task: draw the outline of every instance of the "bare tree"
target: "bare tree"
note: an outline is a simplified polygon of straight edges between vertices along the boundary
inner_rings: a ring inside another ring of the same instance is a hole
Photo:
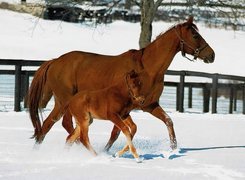
[[[152,23],[156,12],[158,8],[161,4],[163,0],[157,0],[155,3],[154,0],[141,0],[141,30],[139,42],[139,46],[140,48],[144,48],[146,46],[151,42],[152,32]]]

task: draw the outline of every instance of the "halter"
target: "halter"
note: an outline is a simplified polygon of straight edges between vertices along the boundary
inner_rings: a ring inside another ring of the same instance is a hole
[[[201,51],[205,49],[208,45],[206,42],[202,47],[201,47],[194,49],[196,48],[194,48],[185,41],[184,40],[177,31],[177,26],[174,27],[175,29],[176,34],[180,41],[180,48],[182,56],[186,58],[191,61],[195,61],[198,57]],[[191,60],[188,56],[187,58],[185,51],[184,53],[184,45],[188,46],[188,47],[194,51],[194,55],[193,53],[194,58],[192,59]]]

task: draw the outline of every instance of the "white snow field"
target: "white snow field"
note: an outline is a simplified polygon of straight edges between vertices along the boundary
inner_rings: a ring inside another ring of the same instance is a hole
[[[61,122],[57,122],[45,139],[39,150],[33,150],[34,140],[29,138],[33,135],[33,129],[27,112],[0,112],[0,179],[7,180],[31,180],[35,179],[46,180],[64,180],[82,180],[97,179],[104,180],[148,179],[163,180],[241,180],[245,179],[245,116],[237,114],[230,115],[220,114],[183,113],[167,110],[174,122],[178,143],[178,151],[170,152],[168,133],[164,124],[149,114],[134,110],[131,115],[138,126],[138,130],[133,141],[140,155],[144,159],[142,163],[136,163],[129,152],[120,158],[111,157],[126,144],[125,138],[122,134],[108,153],[102,151],[110,135],[112,124],[106,121],[94,121],[90,128],[90,141],[99,155],[95,158],[83,147],[75,144],[70,150],[65,149],[65,141],[67,134],[61,126]],[[29,59],[41,59],[46,60],[55,58],[71,50],[81,50],[107,54],[119,54],[131,48],[138,48],[138,40],[140,28],[138,23],[128,23],[120,21],[107,25],[99,25],[97,28],[85,25],[68,23],[57,21],[47,21],[25,14],[16,13],[0,9],[0,58]],[[244,51],[245,33],[229,31],[218,29],[208,29],[201,25],[197,24],[203,36],[216,52],[216,61],[212,64],[205,64],[199,61],[193,63],[183,58],[178,53],[169,69],[178,70],[187,70],[240,75],[245,75],[245,55]],[[153,24],[154,37],[174,24],[158,22]],[[49,111],[45,111],[45,115],[48,115]]]
[[[125,138],[122,134],[108,153],[104,153],[103,149],[109,137],[112,127],[112,123],[105,121],[95,120],[91,126],[89,135],[91,143],[99,155],[94,158],[84,147],[74,144],[69,151],[65,147],[65,139],[67,134],[59,122],[54,126],[41,146],[39,150],[33,150],[34,140],[29,138],[34,134],[27,112],[16,113],[14,112],[0,112],[0,179],[14,179],[18,180],[49,179],[53,180],[72,179],[103,179],[108,180],[141,179],[192,180],[241,180],[245,179],[245,133],[244,129],[245,125],[244,115],[193,114],[172,112],[169,113],[173,120],[179,146],[178,151],[171,153],[169,149],[169,140],[166,127],[163,123],[146,113],[138,111],[130,113],[138,126],[138,131],[133,141],[140,155],[144,159],[142,163],[136,163],[129,152],[121,158],[115,158],[111,156],[122,148],[125,143]]]

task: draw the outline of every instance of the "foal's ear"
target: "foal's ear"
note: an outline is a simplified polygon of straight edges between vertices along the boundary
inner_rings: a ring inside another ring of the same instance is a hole
[[[136,70],[131,70],[127,75],[131,78],[135,78],[139,75],[134,71]]]

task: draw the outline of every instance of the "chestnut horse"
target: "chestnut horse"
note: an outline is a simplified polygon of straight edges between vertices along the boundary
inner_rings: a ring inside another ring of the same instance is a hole
[[[177,148],[177,143],[172,120],[160,106],[158,102],[163,90],[164,84],[163,79],[165,73],[176,54],[181,51],[184,58],[186,53],[194,56],[194,59],[200,58],[206,63],[213,63],[216,54],[199,33],[197,27],[193,22],[193,18],[191,16],[186,22],[175,25],[165,32],[160,35],[151,43],[143,49],[137,50],[130,50],[122,54],[115,56],[110,56],[78,51],[69,52],[56,59],[48,61],[41,65],[34,77],[30,87],[28,96],[29,102],[29,108],[31,120],[35,130],[34,136],[36,139],[36,143],[41,143],[47,133],[56,121],[58,121],[64,114],[62,108],[76,93],[84,90],[91,91],[105,88],[110,84],[114,84],[120,80],[124,74],[133,69],[137,72],[141,72],[140,79],[143,84],[141,91],[145,98],[144,104],[135,107],[151,114],[164,122],[168,130],[172,149]],[[53,94],[55,101],[54,108],[42,124],[39,117],[39,108],[44,107],[48,102]],[[63,125],[70,134],[73,130],[71,116],[66,112],[63,121]],[[118,136],[120,129],[114,126],[111,137],[106,146],[106,149],[109,149]],[[131,129],[132,138],[136,132],[137,128],[129,114],[124,120]]]
[[[93,118],[100,119],[109,120],[123,132],[127,139],[128,145],[134,157],[139,161],[139,157],[133,144],[131,135],[130,131],[127,126],[122,120],[132,109],[134,107],[133,104],[139,105],[143,105],[144,101],[144,97],[140,95],[140,88],[141,84],[138,76],[133,70],[124,77],[124,80],[120,80],[117,84],[107,88],[101,90],[89,91],[83,91],[79,92],[74,96],[71,99],[67,107],[65,107],[65,110],[68,109],[72,116],[75,117],[76,123],[76,127],[74,131],[67,138],[67,144],[72,145],[77,139],[80,135],[80,140],[87,149],[95,155],[96,153],[89,141],[88,132],[89,126]]]

